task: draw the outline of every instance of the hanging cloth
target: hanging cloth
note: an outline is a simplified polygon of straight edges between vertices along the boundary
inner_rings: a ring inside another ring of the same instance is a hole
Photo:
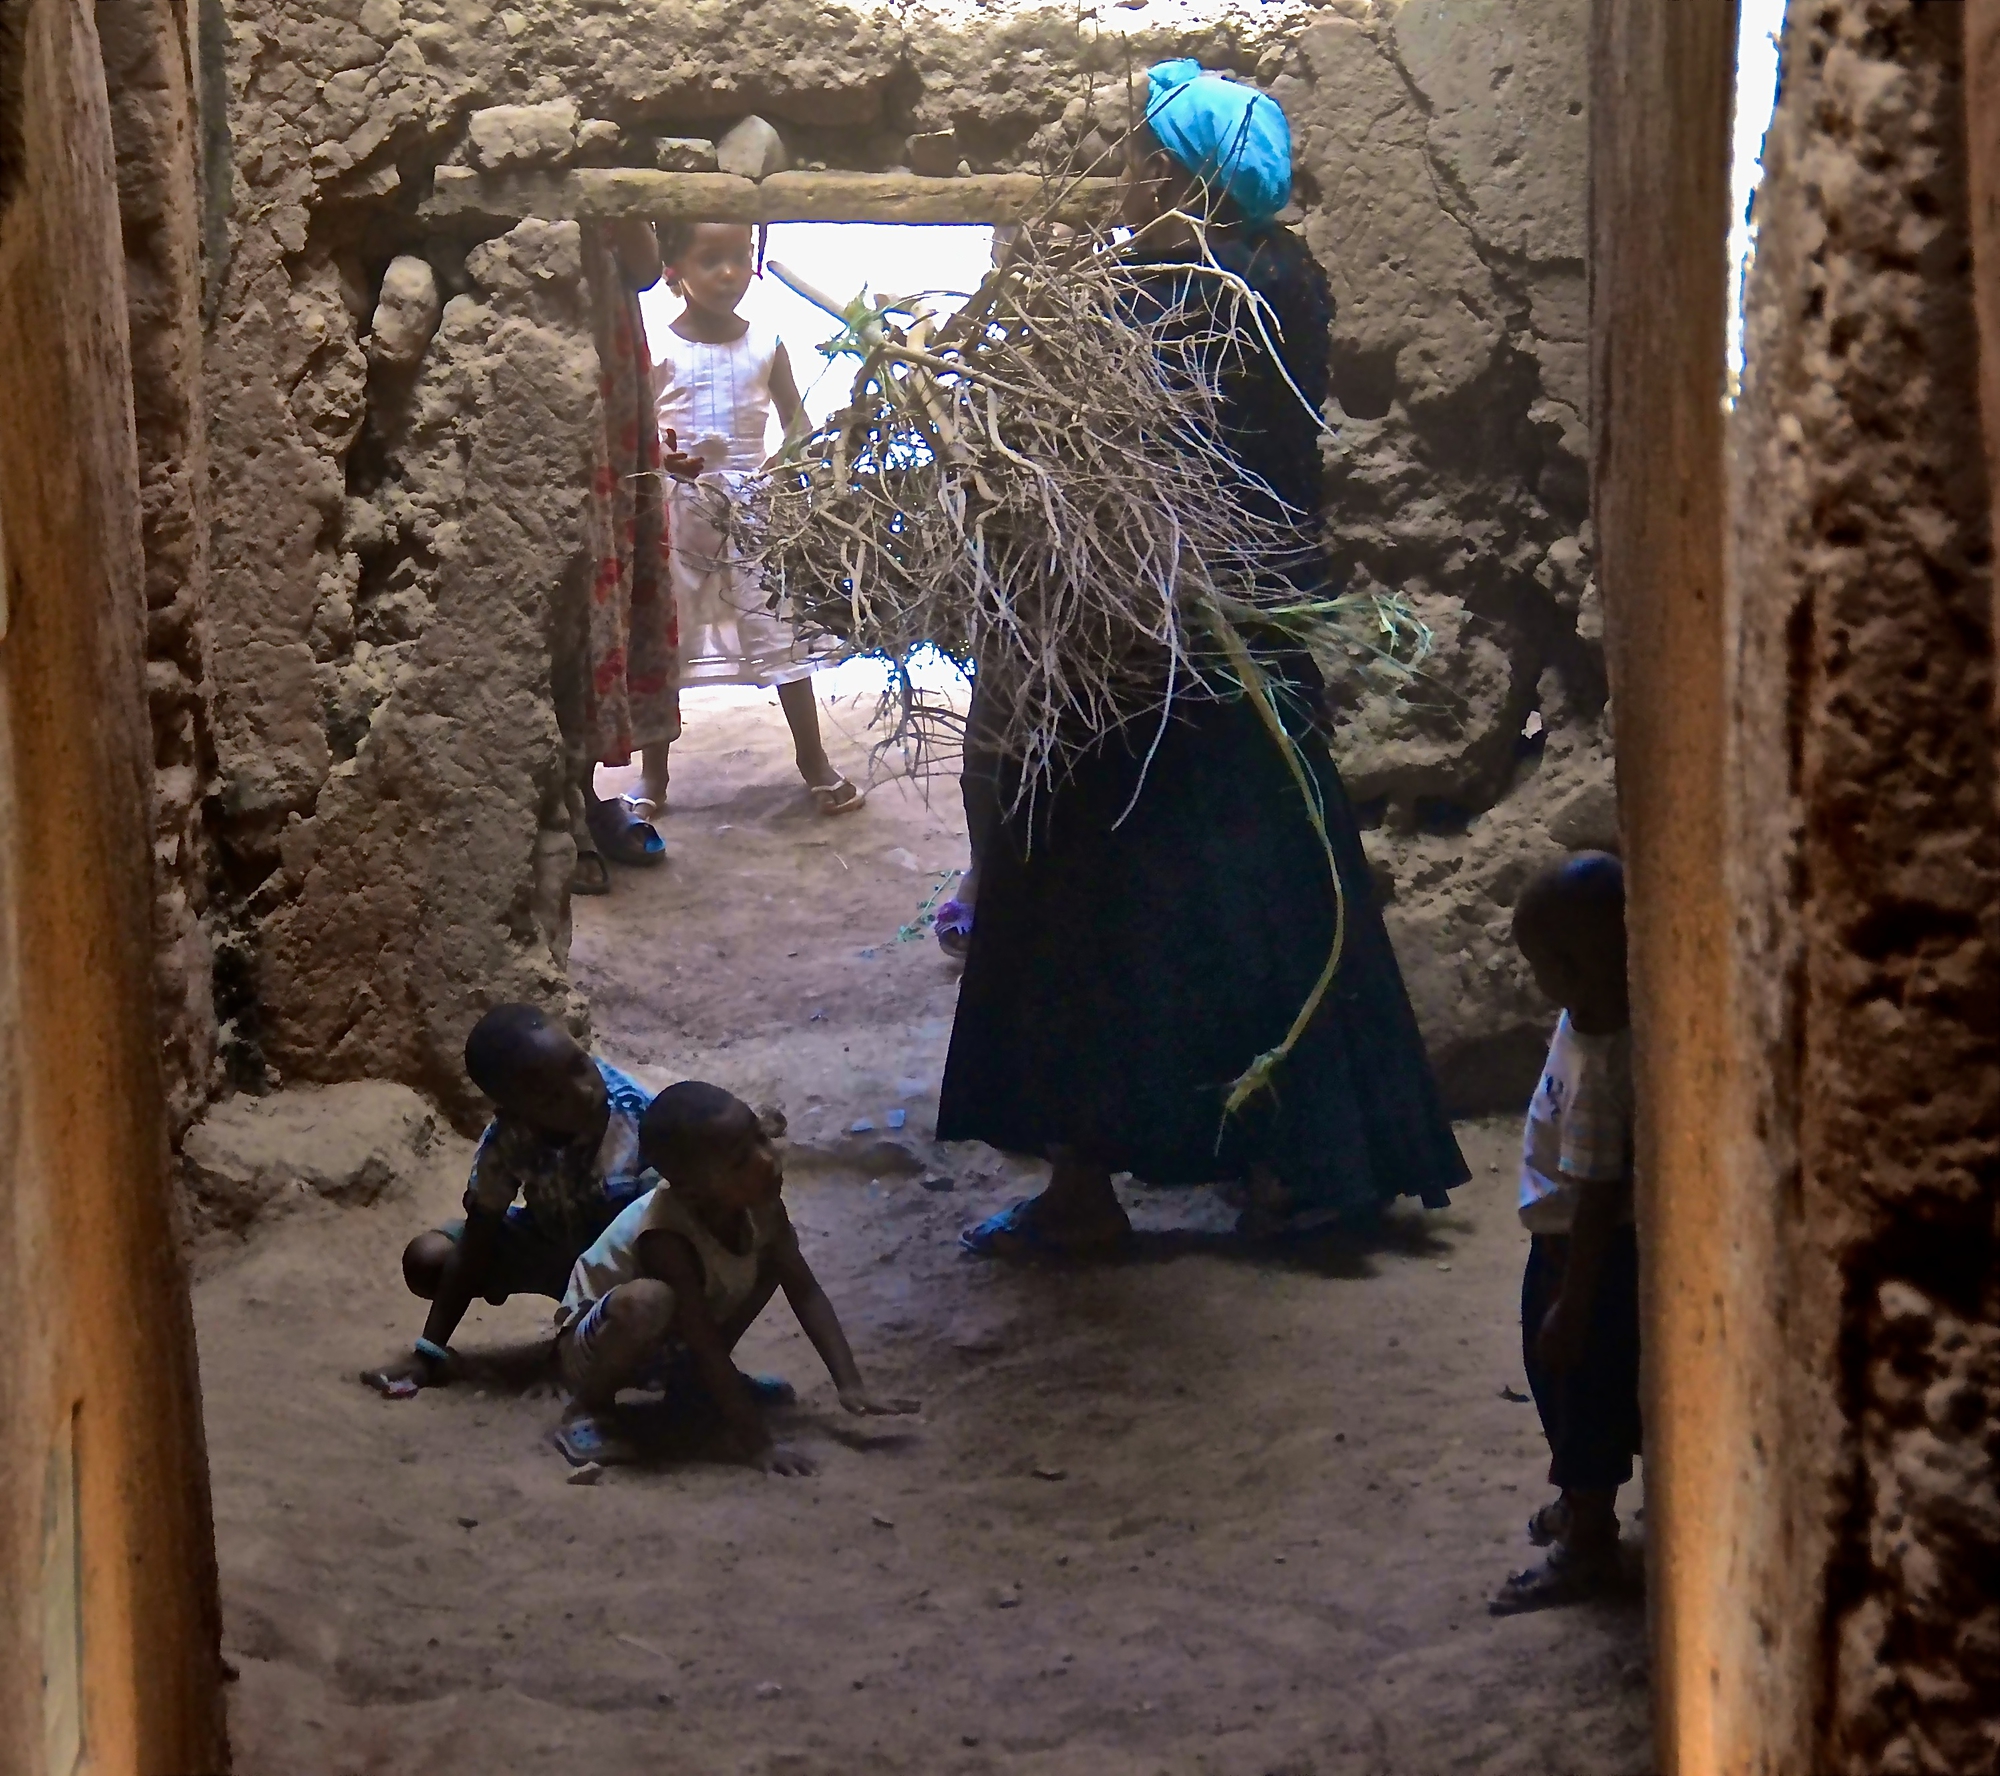
[[[670,743],[680,735],[677,609],[669,587],[666,500],[660,472],[661,450],[652,397],[652,366],[638,296],[630,287],[604,234],[587,228],[585,247],[604,421],[595,443],[588,523],[595,562],[588,609],[584,710],[587,743],[597,764],[628,765],[634,751]]]

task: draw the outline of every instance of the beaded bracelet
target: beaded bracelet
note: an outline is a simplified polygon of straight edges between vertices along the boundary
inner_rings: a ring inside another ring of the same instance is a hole
[[[438,1364],[447,1364],[450,1360],[450,1352],[446,1347],[426,1337],[420,1337],[415,1341],[414,1348],[415,1354]]]

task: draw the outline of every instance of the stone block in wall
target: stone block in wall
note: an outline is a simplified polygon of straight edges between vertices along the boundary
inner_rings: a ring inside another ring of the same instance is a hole
[[[1617,852],[1620,848],[1620,829],[1615,785],[1608,780],[1589,783],[1577,789],[1552,810],[1546,826],[1550,837],[1569,851],[1596,850]]]
[[[568,165],[577,148],[578,111],[574,102],[564,99],[541,104],[495,106],[473,112],[467,126],[472,163],[482,171],[503,171]]]
[[[908,137],[903,157],[912,171],[922,176],[949,176],[956,172],[961,156],[955,131],[946,130],[922,133]]]
[[[624,131],[617,122],[600,118],[582,120],[577,129],[575,158],[579,164],[610,164],[618,159],[624,144]]]
[[[658,170],[678,172],[715,172],[720,170],[718,146],[715,142],[702,138],[674,136],[660,138],[655,145],[654,164]]]
[[[756,180],[787,170],[792,162],[783,137],[775,126],[762,117],[753,115],[744,118],[725,133],[716,143],[717,166],[722,172]]]
[[[371,321],[366,351],[372,363],[406,369],[417,364],[436,327],[442,309],[435,273],[426,259],[413,255],[399,255],[388,265]]]
[[[438,1114],[409,1087],[381,1081],[360,1081],[322,1087],[297,1086],[262,1097],[236,1095],[216,1104],[185,1136],[181,1157],[183,1184],[192,1215],[201,1227],[236,1231],[312,1199],[357,1204],[370,1202],[410,1181],[429,1152],[438,1131]]]

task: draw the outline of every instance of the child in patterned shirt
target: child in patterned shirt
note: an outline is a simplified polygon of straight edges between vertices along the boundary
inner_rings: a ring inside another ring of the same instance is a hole
[[[563,1298],[572,1266],[624,1208],[659,1181],[640,1153],[639,1128],[651,1096],[637,1081],[585,1051],[570,1035],[533,1006],[509,1003],[487,1013],[473,1029],[464,1051],[468,1075],[496,1108],[477,1148],[464,1201],[465,1218],[414,1238],[403,1254],[403,1271],[411,1292],[432,1305],[410,1356],[361,1377],[390,1398],[403,1398],[449,1379],[449,1342],[474,1298],[497,1305],[516,1292]]]
[[[1529,1519],[1529,1538],[1549,1551],[1542,1563],[1510,1577],[1489,1606],[1496,1615],[1572,1602],[1607,1588],[1618,1577],[1617,1489],[1632,1478],[1640,1433],[1638,1259],[1632,1200],[1632,1093],[1622,865],[1609,854],[1584,852],[1544,872],[1524,889],[1514,916],[1514,936],[1542,991],[1563,1008],[1527,1119],[1520,1187],[1520,1218],[1532,1237],[1522,1293],[1522,1336],[1527,1375],[1551,1451],[1550,1480],[1560,1495]]]

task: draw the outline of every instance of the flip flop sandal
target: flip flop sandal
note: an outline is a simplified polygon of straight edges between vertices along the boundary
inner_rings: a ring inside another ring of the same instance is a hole
[[[824,817],[832,817],[854,812],[864,805],[866,798],[864,792],[850,780],[843,776],[833,785],[808,785],[818,812]]]
[[[607,1466],[628,1464],[637,1460],[637,1452],[632,1444],[595,1418],[577,1417],[566,1421],[549,1434],[551,1442],[573,1467],[582,1467],[591,1463]]]
[[[940,948],[944,954],[955,959],[963,959],[968,952],[974,917],[973,909],[955,897],[941,904],[934,913],[933,928]]]
[[[1132,1239],[1129,1225],[1110,1238],[1059,1242],[1039,1229],[1031,1212],[1032,1199],[1021,1199],[993,1216],[960,1232],[959,1247],[971,1256],[1012,1261],[1086,1259],[1111,1256],[1123,1250]]]
[[[1578,1555],[1562,1542],[1555,1542],[1541,1564],[1512,1575],[1488,1604],[1490,1615],[1505,1616],[1588,1601],[1602,1595],[1615,1585],[1619,1573],[1615,1549],[1592,1555]]]
[[[573,895],[596,896],[609,895],[612,890],[609,867],[600,853],[593,851],[579,851],[570,882],[570,891]]]
[[[643,794],[627,792],[613,798],[623,805],[633,820],[645,824],[650,824],[664,812],[664,801],[656,802]]]
[[[655,828],[646,822],[635,819],[619,798],[599,802],[587,810],[586,820],[590,835],[602,855],[611,862],[631,867],[652,866],[665,861],[665,846]]]

